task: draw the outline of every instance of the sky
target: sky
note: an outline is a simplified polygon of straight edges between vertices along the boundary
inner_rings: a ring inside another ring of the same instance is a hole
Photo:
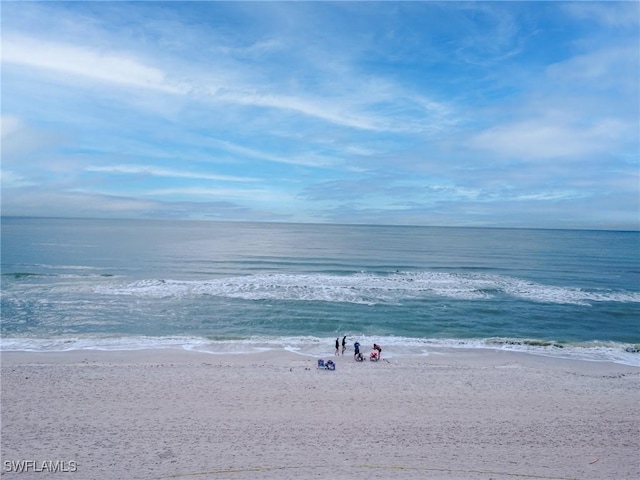
[[[2,147],[1,180],[2,215],[27,216],[190,219],[235,221],[640,230],[640,2],[617,2],[17,2],[1,2]]]

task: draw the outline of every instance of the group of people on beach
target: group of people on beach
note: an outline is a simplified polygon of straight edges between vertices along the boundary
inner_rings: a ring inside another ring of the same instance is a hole
[[[370,361],[376,361],[382,358],[381,357],[382,347],[374,342],[373,346],[373,350],[370,354]],[[340,355],[340,344],[342,347],[341,353],[344,355],[346,348],[346,336],[343,336],[341,344],[338,336],[335,342],[335,355],[338,356]],[[360,351],[361,344],[357,341],[354,344],[354,359],[357,361],[364,361],[364,357]]]

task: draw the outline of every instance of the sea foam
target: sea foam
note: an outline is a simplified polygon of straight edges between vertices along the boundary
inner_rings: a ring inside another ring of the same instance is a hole
[[[434,296],[462,300],[477,300],[494,298],[498,295],[505,295],[523,300],[546,303],[588,305],[593,302],[640,302],[640,292],[589,291],[578,288],[542,284],[506,276],[478,274],[427,272],[395,273],[385,275],[364,273],[349,275],[311,274],[262,274],[196,281],[150,279],[124,284],[115,283],[96,287],[94,292],[109,295],[125,295],[163,298],[208,295],[249,300],[286,300],[340,302],[363,304],[396,304],[408,300],[427,299]]]
[[[39,339],[29,338],[3,338],[0,342],[0,351],[59,352],[85,350],[110,351],[135,351],[153,349],[179,349],[215,355],[227,354],[242,355],[270,351],[287,351],[306,357],[332,356],[335,337],[295,336],[282,336],[278,337],[258,336],[241,339],[213,339],[183,336],[169,337],[78,337]],[[436,355],[455,356],[458,350],[485,350],[517,352],[561,359],[601,362],[609,362],[640,367],[640,353],[634,352],[638,346],[614,342],[592,342],[560,343],[551,341],[501,338],[470,339],[438,338],[418,338],[393,336],[347,335],[347,356],[353,355],[353,343],[358,340],[364,353],[371,350],[374,342],[383,346],[383,357],[388,359]]]

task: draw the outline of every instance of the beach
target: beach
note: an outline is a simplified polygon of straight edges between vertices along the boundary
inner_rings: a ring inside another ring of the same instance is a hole
[[[317,370],[317,358],[281,351],[236,355],[216,355],[176,349],[131,351],[2,352],[2,478],[163,479],[175,478],[248,479],[328,478],[459,479],[631,479],[640,478],[640,368],[610,363],[567,360],[503,351],[464,350],[431,352],[424,356],[382,358],[381,362],[354,362],[351,354],[324,357],[335,361],[336,371]]]

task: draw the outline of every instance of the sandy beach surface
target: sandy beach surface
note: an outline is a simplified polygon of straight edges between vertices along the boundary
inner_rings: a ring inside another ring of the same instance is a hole
[[[395,357],[377,362],[355,363],[352,356],[334,357],[336,371],[317,370],[316,359],[282,351],[240,355],[216,355],[177,350],[127,352],[80,351],[61,353],[1,353],[1,430],[2,478],[155,479],[534,479],[640,479],[640,368],[606,363],[560,360],[502,351],[443,351],[423,357]]]

